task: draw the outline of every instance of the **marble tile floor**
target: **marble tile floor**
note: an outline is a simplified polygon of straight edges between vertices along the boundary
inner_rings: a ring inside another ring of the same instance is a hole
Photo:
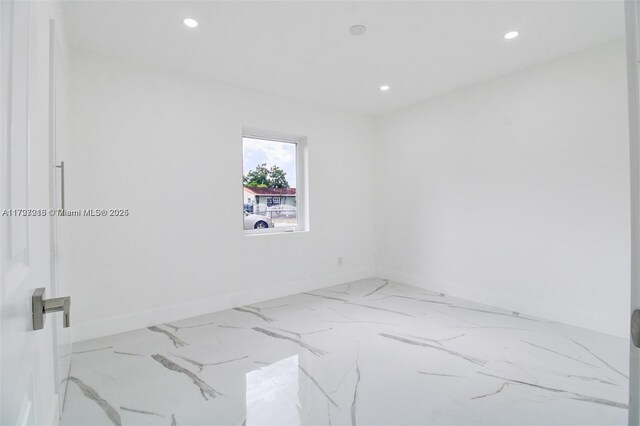
[[[628,342],[624,339],[540,319],[376,278],[340,285],[75,344],[61,424],[66,425],[470,425],[626,425],[628,392]]]

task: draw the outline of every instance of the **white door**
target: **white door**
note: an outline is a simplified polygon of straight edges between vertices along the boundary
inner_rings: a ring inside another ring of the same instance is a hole
[[[49,20],[49,124],[50,184],[50,206],[56,209],[69,208],[63,203],[64,191],[64,160],[67,149],[66,143],[69,139],[67,123],[67,82],[66,78],[68,74],[65,47],[60,38],[59,30],[54,19]],[[66,272],[63,266],[66,262],[62,262],[67,255],[63,248],[69,246],[64,244],[64,238],[69,235],[68,224],[60,220],[58,216],[50,216],[50,234],[52,243],[51,260],[51,297],[60,297],[68,294]],[[62,412],[67,386],[67,379],[70,368],[71,341],[69,328],[63,328],[61,318],[58,314],[53,319],[55,365],[56,369],[55,379],[59,398],[59,410]]]
[[[629,425],[640,425],[640,307],[640,84],[639,80],[640,52],[640,9],[637,0],[626,1],[627,51],[629,94],[631,194],[631,227],[632,231],[631,246],[631,262],[632,266],[631,277],[631,287],[632,337],[630,345],[630,384]],[[635,316],[632,312],[639,312]]]
[[[33,331],[31,298],[35,288],[44,287],[49,295],[51,274],[50,216],[25,216],[25,209],[48,209],[50,196],[49,109],[46,103],[48,87],[48,58],[35,45],[44,38],[38,26],[35,4],[28,1],[0,1],[0,213],[0,334],[0,425],[57,424],[58,404],[55,391],[52,320],[48,321],[43,330]]]

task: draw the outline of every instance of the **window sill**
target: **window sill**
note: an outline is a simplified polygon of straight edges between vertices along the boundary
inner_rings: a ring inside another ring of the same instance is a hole
[[[307,233],[310,231],[305,229],[305,230],[283,231],[257,232],[244,230],[243,235],[246,237],[250,237],[265,236],[274,235],[297,234],[302,234]]]

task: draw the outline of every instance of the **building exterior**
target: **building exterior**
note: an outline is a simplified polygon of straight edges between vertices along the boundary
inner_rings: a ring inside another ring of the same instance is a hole
[[[296,188],[272,188],[250,187],[244,187],[244,197],[245,211],[249,205],[251,211],[259,211],[276,206],[278,206],[284,209],[296,209]]]

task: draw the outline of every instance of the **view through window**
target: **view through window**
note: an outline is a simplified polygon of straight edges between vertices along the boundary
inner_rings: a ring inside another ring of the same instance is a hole
[[[248,231],[258,231],[269,232],[273,229],[285,231],[292,231],[297,228],[298,222],[297,195],[296,191],[297,179],[297,144],[293,142],[286,142],[246,136],[243,139],[243,183],[244,199],[243,203],[244,219],[244,229]]]

